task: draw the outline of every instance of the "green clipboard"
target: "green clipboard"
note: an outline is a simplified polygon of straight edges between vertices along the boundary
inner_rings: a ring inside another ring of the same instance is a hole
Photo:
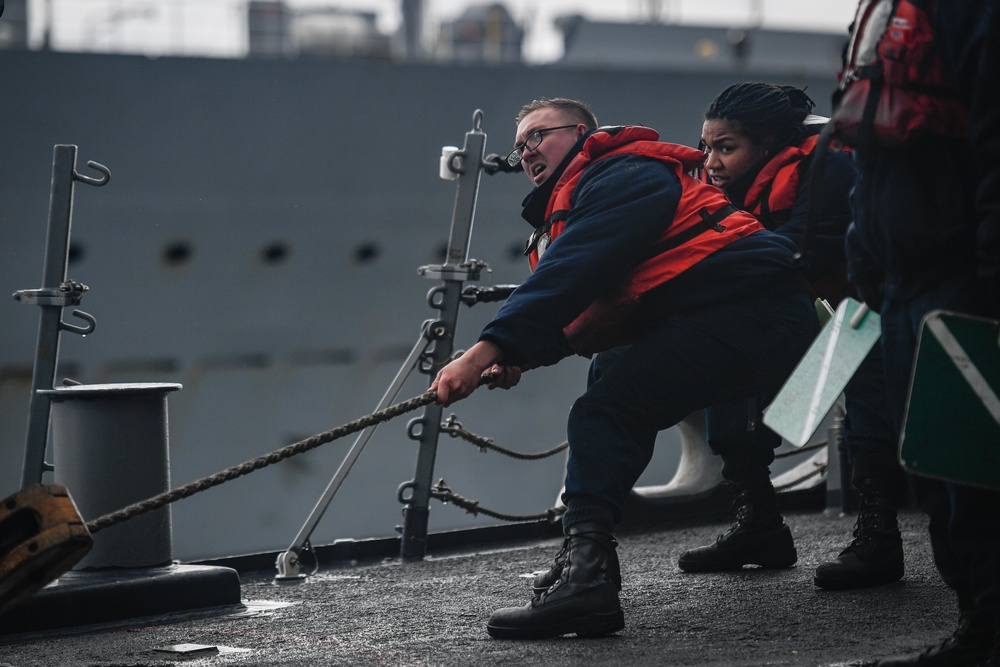
[[[880,315],[869,310],[868,306],[848,297],[839,304],[833,315],[825,324],[816,339],[764,413],[763,423],[795,446],[800,447],[806,444],[820,426],[847,384],[880,337],[881,329]]]
[[[905,469],[915,474],[993,489],[1000,489],[1000,343],[1000,324],[993,320],[938,310],[930,313],[922,320],[901,437],[900,460]]]

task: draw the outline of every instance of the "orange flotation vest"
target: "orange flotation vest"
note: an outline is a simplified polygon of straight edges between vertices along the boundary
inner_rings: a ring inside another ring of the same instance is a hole
[[[967,113],[945,71],[934,44],[929,15],[933,8],[933,0],[864,0],[859,3],[845,57],[844,69],[839,73],[833,120],[835,137],[856,148],[866,148],[870,145],[889,147],[911,145],[927,134],[949,137],[967,136],[968,122]]]
[[[681,196],[674,217],[665,221],[662,235],[650,250],[649,257],[629,272],[621,282],[594,303],[563,330],[574,351],[585,356],[619,345],[634,341],[637,333],[627,326],[628,315],[635,309],[642,294],[666,282],[728,244],[764,228],[751,214],[736,209],[719,189],[696,179],[688,173],[701,165],[704,156],[700,151],[685,146],[658,141],[659,133],[649,128],[634,126],[599,128],[585,141],[581,150],[568,165],[550,196],[545,215],[545,223],[536,230],[529,242],[528,255],[533,271],[547,245],[556,242],[571,215],[573,191],[587,167],[599,160],[620,155],[639,155],[661,160],[672,167],[681,184]]]
[[[796,202],[800,180],[800,163],[816,148],[818,136],[813,135],[805,138],[801,145],[785,147],[771,158],[758,174],[745,195],[743,208],[754,215],[768,229],[774,230],[788,222],[792,208]]]

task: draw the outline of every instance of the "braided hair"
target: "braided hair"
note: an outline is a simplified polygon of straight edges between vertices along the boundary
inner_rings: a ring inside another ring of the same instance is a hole
[[[722,120],[737,123],[741,133],[755,143],[769,148],[776,149],[799,142],[806,132],[803,122],[815,106],[804,90],[791,86],[762,83],[739,83],[726,88],[709,106],[705,113],[705,120]]]

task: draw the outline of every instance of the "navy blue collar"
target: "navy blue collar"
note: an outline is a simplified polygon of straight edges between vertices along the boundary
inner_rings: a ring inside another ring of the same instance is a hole
[[[580,138],[555,170],[544,182],[529,193],[522,202],[522,211],[521,216],[536,229],[545,224],[545,213],[552,191],[571,161],[582,150],[584,142],[594,132],[593,128]]]

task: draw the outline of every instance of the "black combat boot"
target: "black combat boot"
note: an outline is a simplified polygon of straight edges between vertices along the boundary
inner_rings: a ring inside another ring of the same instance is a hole
[[[736,495],[733,504],[735,519],[730,529],[712,544],[687,551],[680,558],[678,564],[681,570],[688,572],[711,572],[740,570],[746,565],[756,565],[766,568],[785,568],[793,566],[797,560],[797,554],[789,528],[784,522],[779,510],[773,485],[768,481],[755,484],[735,483]]]
[[[568,534],[552,568],[535,579],[535,594],[530,602],[523,607],[503,608],[493,613],[488,622],[487,629],[490,636],[500,639],[539,639],[574,633],[581,637],[598,637],[616,632],[624,628],[624,617],[618,597],[621,580],[615,540],[601,524],[583,523],[569,527]]]
[[[882,481],[877,479],[865,479],[858,485],[859,497],[859,508],[852,541],[835,560],[818,565],[813,582],[818,586],[827,589],[849,589],[891,583],[901,580],[904,573],[904,561],[901,537],[897,522],[897,502]]]
[[[566,538],[561,549],[557,552],[552,567],[548,570],[536,575],[533,581],[533,592],[536,597],[543,593],[559,579],[566,561],[566,555],[570,538]],[[617,590],[622,591],[620,571],[620,566],[616,550],[618,543],[611,535],[611,543],[614,548],[610,555],[611,562],[608,569],[617,575],[616,580]]]
[[[969,609],[961,612],[958,627],[951,637],[919,654],[885,659],[878,662],[876,667],[979,667],[991,659],[991,653],[996,653],[997,635],[997,626],[993,615]]]

